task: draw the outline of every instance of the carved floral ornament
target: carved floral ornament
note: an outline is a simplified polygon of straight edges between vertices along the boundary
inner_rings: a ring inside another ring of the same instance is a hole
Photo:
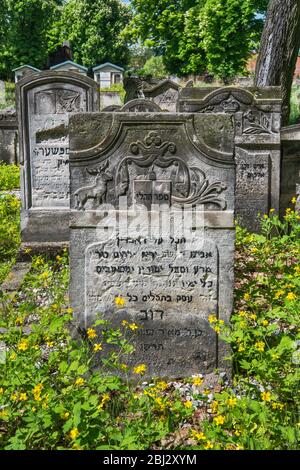
[[[206,105],[198,112],[203,113],[219,113],[234,114],[240,112],[242,113],[242,124],[243,128],[242,130],[243,134],[253,135],[266,134],[275,134],[279,132],[273,129],[272,122],[272,113],[270,112],[266,113],[259,110],[255,105],[255,97],[249,93],[246,93],[242,91],[230,91],[223,91],[216,94],[212,98],[207,97]]]
[[[220,210],[225,210],[227,206],[226,201],[219,195],[227,188],[224,184],[218,181],[210,183],[203,171],[196,167],[189,167],[183,159],[177,156],[177,147],[175,143],[171,141],[163,141],[157,132],[151,130],[143,141],[138,141],[131,143],[129,147],[131,155],[124,158],[117,167],[116,171],[108,171],[109,164],[108,160],[104,165],[90,169],[85,169],[89,174],[96,176],[94,184],[80,188],[75,192],[75,206],[77,210],[84,210],[86,204],[89,199],[93,199],[98,206],[107,202],[108,186],[108,182],[113,181],[115,189],[115,197],[125,196],[128,194],[132,181],[129,170],[129,166],[133,164],[142,169],[149,169],[149,181],[156,179],[155,167],[171,170],[169,175],[167,181],[171,180],[172,186],[171,203],[177,205],[200,205],[211,204],[217,206]],[[114,180],[113,174],[116,175]]]
[[[219,196],[226,188],[224,184],[218,181],[214,183],[210,183],[203,171],[198,168],[194,167],[189,168],[183,159],[177,156],[177,147],[175,143],[171,141],[163,141],[157,132],[152,131],[145,137],[144,141],[136,141],[130,145],[130,151],[132,155],[124,158],[121,162],[117,170],[116,179],[116,197],[123,196],[127,194],[130,184],[129,165],[134,164],[141,168],[147,168],[152,167],[151,175],[155,174],[153,170],[156,166],[164,169],[171,168],[172,193],[171,200],[173,204],[185,204],[189,205],[204,204],[214,204],[224,211],[227,205],[225,200]]]

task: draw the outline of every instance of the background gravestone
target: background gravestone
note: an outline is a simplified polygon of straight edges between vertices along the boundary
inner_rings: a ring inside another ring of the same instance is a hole
[[[15,109],[5,109],[0,112],[0,160],[8,164],[18,164],[18,127],[16,113]]]
[[[98,110],[98,103],[97,86],[94,81],[77,73],[63,72],[43,72],[23,79],[17,85],[17,97],[20,149],[22,207],[21,220],[22,242],[31,243],[65,242],[69,241],[69,150],[68,121],[70,113]]]
[[[216,367],[230,370],[230,364],[223,359],[229,350],[218,339],[208,322],[209,315],[214,314],[227,323],[232,312],[234,240],[234,201],[235,167],[233,159],[233,124],[228,116],[160,113],[103,113],[71,116],[70,124],[71,225],[70,240],[70,261],[71,273],[70,296],[76,319],[82,327],[90,327],[98,312],[116,328],[124,320],[137,323],[140,327],[135,340],[136,351],[128,360],[131,364],[146,363],[149,375],[180,377],[202,372],[213,372]],[[115,231],[104,240],[99,231],[99,223],[108,229],[115,218],[120,222]],[[181,232],[184,206],[184,217],[195,217],[187,234]],[[172,209],[171,224],[174,230],[159,230],[159,220],[165,224]],[[125,299],[125,307],[117,308],[115,304],[116,296]]]
[[[252,231],[259,231],[258,213],[266,214],[272,207],[279,212],[280,196],[281,152],[280,130],[281,126],[281,105],[282,101],[280,88],[276,87],[254,88],[245,88],[227,87],[225,88],[185,88],[180,92],[179,105],[179,112],[206,113],[221,113],[234,115],[235,121],[235,157],[237,166],[236,177],[236,213],[242,225]]]
[[[283,216],[287,208],[291,208],[294,209],[294,205],[290,202],[295,196],[299,196],[300,176],[300,124],[287,127],[281,129],[282,153],[282,167],[281,190],[280,211]]]
[[[140,99],[145,99],[154,103],[163,111],[173,112],[177,112],[177,104],[179,96],[180,85],[169,79],[155,79],[151,77],[126,77],[124,80],[124,87],[126,91],[125,102],[126,103],[133,100]]]

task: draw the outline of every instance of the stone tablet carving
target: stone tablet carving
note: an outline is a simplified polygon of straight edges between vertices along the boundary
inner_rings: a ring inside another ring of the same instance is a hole
[[[98,114],[73,115],[70,120],[70,149],[71,205],[72,210],[70,242],[71,270],[70,298],[77,320],[84,329],[92,325],[98,312],[116,328],[125,320],[140,325],[135,342],[135,354],[125,359],[131,364],[146,363],[148,375],[180,377],[202,372],[213,372],[215,368],[230,369],[230,364],[223,359],[229,350],[219,341],[208,320],[210,313],[228,322],[232,308],[233,287],[234,225],[234,199],[235,167],[233,157],[233,148],[221,134],[234,129],[230,117],[163,113],[128,113]],[[116,296],[124,299],[125,305],[119,309],[115,304]],[[84,144],[79,144],[78,135],[82,135]],[[201,129],[211,129],[208,137]],[[105,137],[101,131],[109,126]]]
[[[273,87],[244,89],[231,87],[217,89],[197,88],[183,89],[180,94],[179,103],[179,111],[184,112],[211,113],[223,113],[235,116],[235,149],[237,168],[236,195],[236,206],[237,216],[241,223],[251,231],[259,231],[258,213],[268,213],[271,208],[279,210],[280,192],[280,162],[281,158],[280,137],[281,115],[281,93],[279,88]]]
[[[151,101],[157,105],[162,111],[176,112],[177,108],[177,103],[179,95],[180,85],[169,79],[157,79],[145,77],[128,77],[124,79],[124,85],[126,92],[125,103],[137,99],[146,99]]]
[[[98,103],[97,87],[93,80],[75,73],[63,72],[44,72],[22,79],[17,86],[17,92],[20,147],[22,210],[22,242],[67,242],[69,237],[68,233],[69,215],[70,204],[69,199],[69,148],[68,125],[69,114],[97,110]]]

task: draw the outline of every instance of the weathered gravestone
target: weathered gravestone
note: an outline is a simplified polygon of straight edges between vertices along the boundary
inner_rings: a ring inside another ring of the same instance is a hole
[[[69,191],[69,150],[68,121],[70,113],[98,110],[97,84],[92,80],[77,73],[63,72],[44,72],[22,79],[17,85],[17,96],[20,148],[21,178],[22,209],[21,218],[22,241],[28,243],[68,242],[69,238],[69,216],[70,212]]]
[[[297,207],[299,203],[300,187],[300,125],[289,126],[281,129],[282,153],[282,172],[281,185],[280,208],[281,215],[284,215],[287,208],[294,208],[294,206],[291,202],[293,198],[298,196]]]
[[[126,92],[125,103],[137,99],[145,99],[154,103],[163,111],[173,112],[177,112],[177,104],[179,96],[180,85],[169,79],[157,79],[146,77],[127,77],[124,81],[124,85]]]
[[[136,352],[127,359],[129,364],[146,363],[148,375],[179,377],[202,372],[213,372],[215,368],[230,369],[230,365],[223,358],[229,352],[208,323],[209,315],[213,314],[228,323],[232,308],[234,240],[234,201],[235,167],[233,159],[233,124],[228,116],[160,113],[103,113],[71,116],[70,122],[70,149],[71,205],[72,210],[70,240],[71,274],[70,297],[77,321],[86,328],[93,324],[97,313],[117,328],[123,320],[140,325],[135,341]],[[125,301],[124,307],[117,307],[114,300],[119,297]]]
[[[280,137],[281,117],[281,93],[279,88],[275,87],[241,89],[232,87],[215,89],[187,88],[181,91],[179,101],[179,111],[197,113],[222,113],[234,115],[235,121],[235,142],[236,176],[236,213],[242,225],[252,231],[259,231],[258,213],[265,214],[272,208],[278,211],[280,199],[281,145]]]
[[[18,129],[16,113],[15,109],[5,109],[0,112],[0,160],[7,164],[18,164]]]

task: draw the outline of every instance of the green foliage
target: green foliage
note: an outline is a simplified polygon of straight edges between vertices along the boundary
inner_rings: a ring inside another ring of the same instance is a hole
[[[295,85],[292,87],[291,100],[291,104],[290,121],[290,125],[296,124],[299,120],[300,116],[300,89],[299,85]]]
[[[20,237],[19,233],[20,227],[20,202],[14,195],[3,195],[0,191],[0,285],[6,276],[16,254],[20,241]]]
[[[11,70],[23,64],[28,64],[38,67],[42,67],[46,65],[48,53],[58,45],[58,36],[55,41],[51,38],[53,29],[59,17],[60,7],[62,0],[1,0],[0,17],[0,77],[7,78],[11,76]]]
[[[143,393],[138,397],[133,394],[132,386],[110,373],[119,367],[125,375],[129,367],[121,362],[132,350],[130,343],[136,325],[124,322],[119,329],[111,329],[107,323],[100,319],[95,324],[95,328],[89,328],[81,339],[72,339],[68,327],[72,321],[72,310],[66,306],[69,273],[67,256],[66,252],[54,262],[38,257],[33,260],[32,270],[27,277],[21,294],[12,299],[3,297],[0,326],[9,329],[1,337],[8,347],[5,364],[1,364],[0,413],[1,424],[0,433],[0,448],[10,450],[37,449],[145,449],[171,431],[180,420],[189,417],[192,413],[181,402],[177,392],[168,400],[163,395],[164,386],[159,385],[156,392],[162,398],[158,401]],[[112,354],[104,359],[102,350],[107,344],[115,346]],[[104,367],[101,372],[92,369],[92,364],[96,361]],[[135,369],[137,377],[142,375],[146,366],[140,365]],[[25,335],[22,329],[30,324],[30,333]],[[169,420],[171,406],[175,408],[173,415]],[[102,333],[95,331],[101,325]]]
[[[9,165],[3,164],[0,160],[0,191],[10,190],[17,189],[20,187],[20,174],[19,167],[16,165]]]
[[[120,94],[121,101],[124,105],[125,97],[126,93],[122,83],[118,84],[113,84],[108,88],[101,88],[101,91],[112,91],[119,92]]]
[[[244,71],[246,60],[253,47],[257,45],[262,30],[263,22],[256,14],[265,10],[269,1],[263,0],[181,0],[175,2],[168,0],[162,0],[150,3],[145,0],[132,0],[134,15],[133,20],[126,29],[126,34],[133,40],[140,40],[164,56],[164,60],[167,70],[171,73],[182,75],[189,73],[201,74],[208,70],[218,76],[226,79]]]
[[[233,79],[237,75],[244,74],[249,53],[255,47],[260,36],[260,25],[254,15],[253,0],[229,0],[225,1],[215,0],[206,0],[205,5],[200,12],[199,21],[203,39],[203,48],[206,54],[208,71],[225,81]]]
[[[130,370],[128,359],[132,351],[132,340],[137,326],[123,321],[118,329],[113,329],[99,317],[94,327],[83,331],[75,340],[70,334],[70,326],[74,327],[67,295],[69,274],[67,252],[51,261],[38,256],[33,259],[32,268],[19,292],[13,296],[2,295],[0,306],[0,327],[4,332],[0,338],[8,347],[5,360],[0,363],[1,382],[0,391],[0,448],[5,449],[148,449],[153,446],[164,449],[291,450],[299,448],[299,365],[300,323],[299,319],[300,299],[300,216],[289,208],[281,221],[274,210],[262,217],[262,229],[260,234],[252,234],[237,226],[235,311],[228,326],[212,315],[209,319],[211,326],[222,339],[231,345],[234,368],[233,384],[226,387],[220,383],[212,401],[210,396],[213,392],[205,387],[204,378],[186,379],[184,386],[191,386],[191,400],[182,397],[171,383],[155,380],[148,386],[130,383],[115,376],[116,370],[121,371],[125,378]],[[9,220],[7,212],[11,211],[14,220],[17,214],[14,199],[0,199],[0,220]],[[10,240],[17,234],[17,223],[11,231],[5,222],[3,231]],[[131,371],[141,378],[145,370],[145,365],[138,364]],[[91,366],[96,362],[103,367],[97,371]],[[107,344],[110,348],[110,355],[103,356]]]
[[[118,0],[69,0],[63,9],[60,28],[61,30],[62,40],[67,38],[71,41],[75,61],[89,67],[108,61],[120,65],[126,65],[129,61],[129,50],[125,40],[121,38],[120,34],[130,19],[129,8]]]
[[[144,75],[151,75],[151,76],[160,78],[162,77],[166,77],[167,73],[163,61],[163,57],[161,56],[153,56],[147,60],[143,68],[143,71]]]

